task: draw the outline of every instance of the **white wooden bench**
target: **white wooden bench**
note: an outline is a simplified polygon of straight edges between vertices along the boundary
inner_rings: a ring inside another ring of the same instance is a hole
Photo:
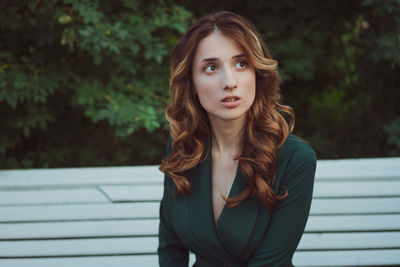
[[[158,214],[159,202],[162,195],[162,186],[163,174],[158,171],[158,166],[138,167],[74,168],[61,169],[9,170],[0,171],[0,267],[28,266],[33,267],[66,266],[82,267],[91,266],[101,267],[106,266],[130,267],[135,266],[158,266],[157,250]],[[295,266],[400,266],[400,158],[383,158],[379,159],[335,160],[318,160],[316,180],[311,212],[304,234],[293,260]],[[195,262],[192,254],[189,261]]]

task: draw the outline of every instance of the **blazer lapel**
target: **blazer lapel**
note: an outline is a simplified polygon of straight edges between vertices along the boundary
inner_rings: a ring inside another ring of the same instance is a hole
[[[204,253],[212,253],[211,258],[216,254],[229,261],[234,262],[236,259],[231,255],[222,247],[217,235],[212,212],[212,202],[211,179],[211,156],[206,154],[204,161],[199,164],[191,171],[192,194],[190,201],[190,215],[193,234],[197,240],[198,246]],[[206,248],[208,249],[201,249]]]
[[[260,206],[258,200],[250,196],[236,207],[230,208],[224,208],[218,220],[217,231],[220,239],[224,247],[233,255],[238,259],[245,248],[257,220]],[[237,195],[248,186],[239,168],[228,196],[231,197]]]

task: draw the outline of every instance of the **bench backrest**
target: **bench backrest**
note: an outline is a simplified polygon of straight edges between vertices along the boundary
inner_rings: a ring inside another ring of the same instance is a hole
[[[157,166],[134,167],[79,168],[30,170],[12,170],[0,171],[0,266],[38,266],[42,267],[53,266],[158,266],[156,251],[157,246],[158,218],[159,201],[162,195],[163,174],[159,172]],[[294,256],[293,263],[297,266],[352,266],[393,265],[400,263],[400,158],[332,160],[318,160],[314,195],[311,210],[305,233]],[[191,264],[195,260],[191,254]]]

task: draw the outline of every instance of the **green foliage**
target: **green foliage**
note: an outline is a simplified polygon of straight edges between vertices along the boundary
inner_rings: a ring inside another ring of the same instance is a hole
[[[400,156],[399,134],[400,94],[400,4],[399,0],[273,1],[223,0],[219,1],[171,0],[154,0],[150,1],[128,0],[107,1],[101,0],[62,0],[15,1],[7,0],[0,3],[0,115],[2,123],[0,130],[0,168],[149,164],[157,164],[164,154],[167,126],[163,111],[168,94],[169,54],[181,35],[193,21],[192,14],[196,17],[218,10],[230,10],[248,18],[262,34],[273,55],[279,62],[284,102],[294,107],[296,114],[296,133],[309,141],[317,151],[319,158]]]
[[[309,80],[313,78],[315,65],[314,62],[315,61],[314,54],[311,48],[305,42],[298,38],[292,38],[294,39],[289,39],[277,48],[277,53],[283,55],[287,58],[284,64],[281,68],[281,73],[282,82],[295,78],[305,80]]]
[[[142,128],[149,132],[159,131],[166,127],[163,111],[168,94],[168,59],[170,51],[181,33],[185,31],[191,21],[191,12],[169,1],[162,0],[145,2],[137,0],[111,1],[68,0],[10,1],[0,3],[0,34],[2,38],[0,49],[0,106],[3,127],[0,133],[0,155],[3,159],[1,167],[25,167],[56,166],[58,161],[50,159],[46,161],[34,159],[23,162],[12,158],[17,156],[14,152],[27,146],[41,135],[50,135],[52,131],[48,127],[50,123],[65,119],[56,115],[61,108],[80,113],[91,119],[84,123],[97,124],[107,121],[110,128],[121,138],[129,138]],[[90,127],[78,121],[67,126],[74,128]],[[49,103],[50,96],[62,96],[62,98],[51,98],[56,103]],[[45,153],[49,147],[43,147],[41,153]],[[66,146],[66,154],[70,152]]]

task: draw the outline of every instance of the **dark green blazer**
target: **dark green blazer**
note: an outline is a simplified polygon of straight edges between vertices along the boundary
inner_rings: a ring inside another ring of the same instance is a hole
[[[278,166],[276,180],[272,188],[279,196],[284,192],[281,187],[286,187],[288,191],[288,197],[278,203],[277,210],[271,214],[267,208],[255,197],[250,197],[234,208],[224,208],[215,227],[212,204],[211,173],[211,154],[204,155],[205,160],[185,174],[192,185],[192,194],[187,197],[174,198],[175,184],[167,175],[164,180],[164,193],[160,207],[159,242],[158,252],[160,266],[188,266],[188,250],[196,254],[196,267],[230,266],[235,267],[250,266],[292,266],[292,257],[297,247],[304,230],[310,210],[316,165],[316,155],[311,146],[300,138],[290,134],[278,152]],[[247,186],[239,168],[230,191],[229,197],[237,195]],[[167,155],[171,148],[168,144]]]

